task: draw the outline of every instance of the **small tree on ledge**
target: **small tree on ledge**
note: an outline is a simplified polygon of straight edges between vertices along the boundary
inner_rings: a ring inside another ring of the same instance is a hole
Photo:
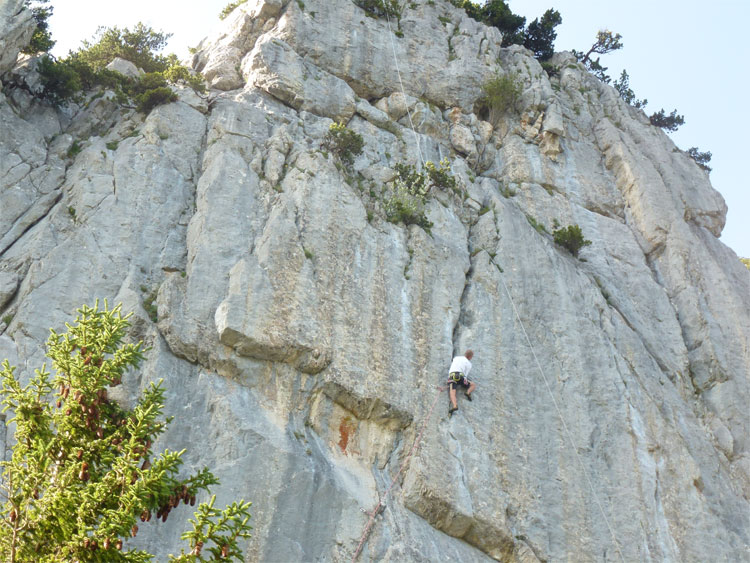
[[[582,233],[580,226],[576,225],[569,225],[568,227],[555,230],[553,234],[554,240],[555,243],[567,249],[573,256],[577,257],[581,248],[593,244],[590,240],[585,239]]]
[[[712,153],[709,151],[702,152],[696,147],[690,147],[686,152],[696,163],[700,167],[707,172],[711,172],[712,168],[708,164],[712,157]]]
[[[676,131],[679,127],[685,123],[684,116],[678,115],[676,109],[672,111],[669,115],[666,115],[665,110],[661,108],[660,112],[656,112],[649,117],[650,123],[667,131],[672,132]]]
[[[164,392],[160,382],[147,388],[132,410],[126,410],[108,398],[107,387],[119,385],[125,372],[142,361],[142,344],[121,344],[129,323],[117,307],[108,311],[106,301],[104,310],[83,306],[75,323],[64,335],[51,331],[47,354],[57,372],[52,380],[44,365],[24,388],[6,359],[0,371],[4,411],[12,410],[15,436],[11,460],[2,462],[2,490],[4,502],[0,511],[0,557],[6,562],[151,562],[153,555],[141,550],[124,550],[123,540],[138,533],[137,519],[147,523],[153,516],[166,522],[171,510],[182,502],[194,505],[197,493],[219,482],[207,468],[183,480],[177,476],[184,451],[155,454],[151,448],[156,437],[164,432],[171,419],[162,419]],[[222,511],[213,508],[214,499],[200,505],[192,519],[193,529],[181,535],[190,546],[177,557],[170,556],[171,561],[243,560],[238,540],[249,537],[249,503],[237,501]]]

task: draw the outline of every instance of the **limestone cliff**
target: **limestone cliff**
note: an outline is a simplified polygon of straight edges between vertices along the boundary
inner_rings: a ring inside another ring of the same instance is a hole
[[[386,503],[360,558],[375,561],[737,561],[750,559],[750,272],[719,239],[727,208],[705,173],[660,130],[564,53],[554,56],[560,74],[550,78],[526,49],[500,47],[501,34],[470,19],[444,0],[408,2],[399,23],[370,18],[349,0],[250,0],[227,18],[222,33],[201,43],[192,63],[213,87],[207,100],[181,89],[179,102],[159,106],[145,118],[102,95],[62,111],[37,103],[6,55],[28,37],[28,17],[19,0],[9,0],[0,11],[3,83],[0,113],[0,355],[28,372],[41,364],[49,327],[60,329],[79,304],[105,298],[135,312],[134,335],[152,346],[145,369],[127,379],[119,397],[125,402],[153,379],[165,378],[169,410],[176,418],[161,446],[188,450],[188,467],[211,466],[221,479],[218,503],[241,497],[252,500],[254,535],[247,545],[247,561],[344,561],[352,558],[370,511],[397,472],[427,415],[454,353],[473,347],[477,395],[449,419],[442,394],[417,452]],[[432,232],[385,221],[382,205],[396,164],[418,162],[448,158],[459,189],[431,193],[427,210]],[[475,113],[483,82],[498,73],[514,73],[523,84],[522,103],[493,127]],[[364,150],[348,170],[320,147],[332,120],[342,121],[364,138]],[[163,555],[177,549],[182,512],[164,524],[142,528],[139,543]],[[579,225],[592,244],[576,259],[533,226]],[[155,295],[158,317],[149,316],[143,304]]]

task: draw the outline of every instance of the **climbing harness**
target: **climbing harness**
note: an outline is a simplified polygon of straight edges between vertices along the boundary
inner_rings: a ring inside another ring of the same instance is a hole
[[[456,383],[460,383],[463,379],[464,377],[463,373],[459,372],[452,372],[448,375],[452,381]]]
[[[363,532],[360,542],[351,560],[354,563],[360,554],[366,540],[370,533],[376,517],[384,505],[384,501],[397,481],[421,441],[423,433],[441,393],[445,390],[445,387],[437,387],[438,391],[426,418],[418,435],[409,453],[391,482],[387,490],[381,496],[377,505],[373,510]]]

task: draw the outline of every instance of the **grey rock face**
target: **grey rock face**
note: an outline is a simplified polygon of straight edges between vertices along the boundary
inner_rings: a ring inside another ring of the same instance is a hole
[[[25,8],[23,0],[4,0],[0,5],[0,75],[11,69],[15,64],[18,55],[21,49],[27,45],[36,27],[31,11]]]
[[[385,500],[360,560],[383,561],[741,561],[750,557],[750,379],[750,272],[718,239],[727,209],[704,172],[661,131],[563,52],[554,57],[560,76],[551,79],[523,48],[500,49],[501,35],[467,18],[446,1],[408,4],[399,23],[370,18],[347,0],[250,1],[235,10],[218,36],[202,43],[193,61],[214,86],[208,101],[182,90],[177,101],[143,116],[119,108],[106,97],[60,114],[15,90],[0,102],[0,317],[0,352],[27,373],[41,364],[49,327],[60,329],[78,305],[104,297],[134,311],[133,334],[152,347],[143,371],[129,376],[117,393],[126,402],[153,380],[164,377],[174,422],[157,447],[187,448],[185,471],[209,465],[221,479],[218,504],[242,497],[253,501],[253,536],[245,545],[247,561],[350,561],[373,508]],[[425,206],[431,229],[386,220],[397,165],[447,159],[457,182],[457,189],[432,188]],[[493,126],[474,113],[484,79],[513,72],[524,86],[519,106]],[[471,347],[478,391],[449,419],[444,385],[451,356]],[[187,512],[182,508],[160,527],[143,526],[135,544],[163,556],[176,552]],[[342,121],[365,140],[363,152],[348,166],[320,148],[332,120]],[[554,243],[549,231],[575,223],[592,242],[576,258]],[[153,295],[159,310],[154,322],[142,303]]]
[[[138,69],[133,63],[119,57],[116,57],[105,67],[109,70],[117,72],[125,76],[133,78],[138,78],[143,72]]]

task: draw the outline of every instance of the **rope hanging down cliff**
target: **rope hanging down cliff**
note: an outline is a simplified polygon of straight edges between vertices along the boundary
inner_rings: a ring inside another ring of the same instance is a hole
[[[549,394],[552,400],[566,436],[583,472],[594,499],[611,536],[616,550],[621,560],[625,562],[619,543],[594,487],[593,483],[577,450],[571,433],[568,428],[548,380],[543,370],[507,285],[502,276],[499,276],[521,328]],[[390,485],[372,512],[363,532],[361,539],[352,559],[352,563],[357,559],[372,528],[375,518],[379,512],[385,497],[389,494],[420,442],[426,425],[430,418],[439,397],[444,388],[439,386],[434,402],[410,451]],[[389,14],[387,8],[385,11],[395,66],[399,81],[400,89],[406,105],[410,126],[414,135],[421,164],[425,165],[420,145],[419,138],[413,123],[408,105],[396,54]]]
[[[596,491],[576,447],[571,434],[566,424],[547,378],[542,368],[524,325],[521,319],[511,294],[501,274],[499,277],[511,304],[515,315],[521,327],[523,333],[534,358],[538,369],[544,381],[546,387],[551,397],[567,438],[584,474],[593,496],[605,523],[612,537],[613,542],[621,560],[625,563],[624,557],[620,549],[619,543],[596,493]]]

